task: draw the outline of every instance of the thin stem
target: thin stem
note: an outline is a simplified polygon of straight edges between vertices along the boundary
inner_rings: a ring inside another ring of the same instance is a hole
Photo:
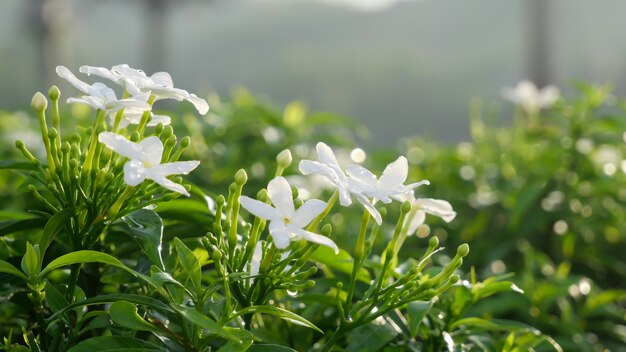
[[[349,283],[346,301],[346,305],[345,312],[348,316],[350,313],[351,306],[358,273],[362,265],[363,261],[364,250],[365,244],[365,235],[367,231],[367,228],[370,217],[369,212],[365,211],[364,210],[363,214],[361,226],[355,247],[353,268]]]

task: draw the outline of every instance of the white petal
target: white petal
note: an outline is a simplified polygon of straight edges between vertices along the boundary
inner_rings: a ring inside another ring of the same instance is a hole
[[[122,136],[111,132],[101,132],[98,136],[98,140],[109,148],[121,155],[131,159],[136,160],[143,162],[145,158],[145,156],[140,147],[137,143],[132,142],[128,140]]]
[[[156,166],[152,168],[153,171],[163,176],[176,175],[186,175],[196,168],[200,163],[199,161],[180,161],[174,162],[161,164]]]
[[[202,115],[206,114],[209,110],[209,106],[206,100],[200,98],[194,94],[189,94],[189,96],[187,100],[192,103],[199,113]]]
[[[88,84],[78,79],[69,69],[64,66],[60,65],[56,67],[56,73],[62,78],[66,80],[77,89],[85,93],[90,94],[90,90],[91,86]]]
[[[155,84],[165,87],[169,87],[169,88],[173,87],[173,82],[171,77],[169,73],[165,72],[155,72],[150,78],[151,81]]]
[[[426,215],[424,211],[420,210],[419,209],[411,219],[407,219],[407,221],[410,221],[408,233],[408,235],[410,235],[414,234],[418,227],[424,223]],[[406,227],[406,223],[405,221],[405,225]]]
[[[145,169],[140,161],[136,160],[131,160],[124,164],[124,181],[127,185],[132,186],[137,186],[145,180],[146,176]]]
[[[163,149],[163,145],[161,141],[157,136],[151,136],[146,138],[139,142],[139,146],[144,154],[145,155],[144,163],[148,163],[149,167],[154,167],[159,165],[161,161],[162,157]]]
[[[303,228],[309,224],[312,220],[323,212],[327,206],[326,202],[316,199],[312,199],[307,201],[301,206],[296,211],[291,221],[295,225]]]
[[[346,173],[353,179],[364,185],[375,188],[377,188],[378,182],[376,176],[371,172],[363,167],[359,165],[354,164],[350,165],[346,168]]]
[[[456,216],[456,212],[454,212],[452,207],[450,203],[444,200],[433,199],[427,198],[423,198],[415,201],[415,205],[425,212],[434,215],[441,217],[444,221],[449,222],[453,220]]]
[[[333,151],[328,145],[322,142],[320,142],[316,145],[316,149],[319,161],[330,166],[339,168],[339,164]]]
[[[98,82],[97,82],[90,86],[90,89],[89,94],[96,97],[100,97],[106,100],[107,101],[116,101],[117,99],[114,90],[102,83]]]
[[[83,65],[79,69],[80,72],[89,75],[95,75],[104,78],[108,79],[116,83],[120,82],[120,76],[116,74],[112,71],[106,68],[102,67],[96,67]]]
[[[273,207],[267,204],[255,199],[245,196],[240,196],[239,201],[240,205],[250,213],[255,216],[264,219],[268,220],[281,219],[280,213]]]
[[[254,276],[258,275],[260,266],[262,259],[262,241],[258,241],[255,247],[251,260],[250,265],[250,276]]]
[[[126,109],[136,109],[142,112],[151,110],[151,106],[146,102],[138,100],[134,98],[125,98],[127,99],[113,100],[107,102],[107,109],[114,110],[112,109],[118,110],[123,108]]]
[[[397,160],[387,165],[382,174],[379,180],[378,184],[381,189],[390,189],[403,184],[406,180],[408,173],[408,161],[404,156],[400,156]]]
[[[370,214],[374,219],[378,225],[382,225],[382,218],[380,214],[377,210],[372,204],[364,195],[360,194],[354,194],[355,198],[357,199]]]
[[[267,188],[269,197],[271,199],[272,203],[284,219],[292,219],[294,215],[295,211],[292,195],[291,188],[287,180],[283,177],[280,176],[275,178],[270,181]]]
[[[151,114],[151,118],[148,123],[147,126],[152,127],[156,126],[159,124],[166,126],[171,124],[171,119],[168,115],[163,115]]]
[[[105,110],[106,110],[106,107],[103,99],[93,97],[89,96],[84,96],[81,98],[76,98],[72,97],[67,99],[67,103],[75,103],[84,104],[88,105],[94,109]]]
[[[280,220],[272,220],[269,225],[269,232],[273,239],[275,245],[278,249],[282,249],[286,248],[289,244],[291,240],[290,232],[286,228],[284,223]]]
[[[329,247],[335,251],[335,255],[339,253],[339,249],[333,241],[327,237],[307,231],[303,229],[291,224],[287,224],[286,227],[289,232],[308,241]]]
[[[146,174],[146,178],[150,179],[154,181],[163,187],[167,189],[184,195],[189,197],[190,195],[188,191],[181,185],[174,182],[170,180],[165,177],[153,172],[149,169],[144,170]]]

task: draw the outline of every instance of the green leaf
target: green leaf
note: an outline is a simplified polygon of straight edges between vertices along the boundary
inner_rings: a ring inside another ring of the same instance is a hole
[[[18,269],[6,261],[0,260],[0,272],[10,274],[26,280],[28,279],[28,277]]]
[[[49,281],[45,287],[46,299],[53,313],[64,311],[69,305],[69,303],[63,294],[52,284]],[[63,314],[62,318],[67,324],[71,324],[67,316]]]
[[[248,349],[247,352],[297,352],[297,351],[291,348],[284,346],[273,344],[258,344],[260,345],[255,345]]]
[[[49,319],[50,320],[56,319],[59,315],[64,313],[69,310],[76,308],[92,305],[97,305],[114,302],[122,300],[136,304],[140,304],[151,308],[167,312],[174,313],[174,310],[162,302],[153,298],[141,295],[129,294],[110,294],[108,295],[102,295],[86,299],[85,300],[73,303],[54,313]]]
[[[46,222],[45,218],[36,217],[32,217],[32,218],[16,220],[8,220],[0,222],[0,235],[7,235],[15,232],[42,227]]]
[[[486,281],[482,283],[477,283],[472,286],[471,290],[475,300],[487,297],[499,292],[510,292],[512,291],[524,294],[524,292],[512,282],[508,281],[494,281],[488,282]]]
[[[590,312],[600,307],[611,303],[615,303],[626,300],[626,290],[606,290],[596,295],[590,296],[587,300],[585,304],[585,311]]]
[[[231,340],[240,341],[239,337],[231,331],[227,330],[221,326],[217,324],[214,320],[203,314],[197,311],[195,308],[182,305],[173,306],[174,309],[185,318],[194,324],[206,329],[210,332],[221,336]]]
[[[39,243],[40,249],[42,256],[44,255],[48,247],[57,235],[64,227],[69,219],[76,214],[77,211],[76,208],[67,208],[57,213],[50,218],[47,222],[43,230]]]
[[[223,346],[216,351],[221,352],[235,352],[248,351],[249,347],[253,344],[253,340],[254,336],[251,332],[246,330],[233,328],[225,328],[225,330],[230,332],[239,337],[239,341],[230,340]]]
[[[154,326],[145,320],[138,314],[136,306],[129,302],[121,300],[112,303],[109,309],[109,314],[113,322],[123,327],[135,330],[144,331],[153,331],[157,330]]]
[[[64,255],[52,261],[43,269],[39,275],[41,277],[45,276],[51,271],[64,266],[75,264],[93,262],[98,262],[111,265],[127,271],[135,275],[138,273],[129,268],[116,258],[105,253],[89,250],[81,250]]]
[[[409,330],[413,338],[417,335],[419,327],[427,313],[433,307],[434,301],[430,301],[420,301],[412,302],[408,303],[407,308],[407,313],[409,320]]]
[[[127,215],[122,218],[120,223],[116,225],[116,229],[129,235],[137,242],[152,262],[152,264],[164,269],[161,253],[163,233],[163,222],[160,216],[151,210],[141,209]]]
[[[121,336],[97,336],[84,341],[69,349],[68,352],[167,352],[167,349],[136,338]]]
[[[353,266],[354,258],[346,251],[340,248],[340,252],[337,254],[330,248],[323,246],[319,246],[313,253],[310,258],[314,261],[316,261],[346,274],[351,274]],[[361,281],[369,284],[372,281],[369,273],[365,268],[361,268],[358,273],[357,278]]]
[[[321,333],[324,333],[318,327],[304,318],[290,311],[274,306],[262,305],[264,306],[252,306],[244,308],[236,312],[231,318],[248,314],[263,313],[272,315],[301,326],[304,326],[315,330]]]
[[[391,319],[384,317],[384,321],[380,321],[376,320],[369,324],[361,326],[350,332],[349,337],[349,343],[344,352],[374,352],[380,349],[395,338],[402,331]]]
[[[38,251],[33,246],[30,242],[26,242],[26,252],[22,258],[21,265],[23,271],[30,277],[35,277],[39,274],[40,268],[40,259]]]
[[[197,258],[191,250],[178,238],[174,238],[174,241],[179,260],[184,270],[188,274],[193,286],[193,292],[197,294],[201,289],[201,267],[199,262]]]
[[[5,161],[0,161],[0,169],[15,170],[35,170],[37,169],[37,165],[31,162],[22,162],[18,161],[4,160]]]

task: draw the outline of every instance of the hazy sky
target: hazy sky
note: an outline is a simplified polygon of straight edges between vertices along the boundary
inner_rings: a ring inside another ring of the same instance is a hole
[[[530,0],[440,0],[402,1],[377,11],[360,11],[348,6],[331,6],[324,0],[195,0],[167,2],[162,17],[147,6],[148,1],[94,0],[50,0],[51,5],[60,5],[53,37],[42,43],[27,5],[34,2],[22,0],[2,0],[0,6],[0,106],[11,109],[27,106],[33,91],[47,89],[41,69],[63,64],[75,70],[82,64],[108,66],[123,63],[148,71],[163,70],[171,72],[177,86],[204,94],[214,90],[226,96],[233,87],[244,86],[280,106],[293,99],[306,101],[312,109],[340,112],[363,121],[378,136],[372,143],[391,145],[401,136],[419,135],[451,141],[466,139],[468,134],[468,104],[473,96],[510,110],[510,105],[499,98],[501,86],[513,85],[529,75],[529,33],[533,23],[527,10]],[[626,84],[626,23],[623,19],[626,3],[620,0],[602,0],[602,6],[583,0],[547,0],[548,81],[565,88],[574,77],[598,82],[612,81],[622,93]],[[48,84],[59,80],[49,73]]]

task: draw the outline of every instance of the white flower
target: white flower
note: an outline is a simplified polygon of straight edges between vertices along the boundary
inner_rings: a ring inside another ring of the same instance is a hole
[[[320,200],[314,199],[306,201],[301,207],[296,210],[293,201],[291,187],[285,178],[279,176],[270,181],[267,188],[269,197],[272,202],[273,207],[260,201],[242,195],[239,199],[241,206],[252,214],[256,216],[270,221],[269,226],[269,231],[277,248],[282,249],[287,247],[293,237],[299,237],[312,242],[332,248],[337,254],[339,251],[337,245],[327,237],[313,233],[304,229],[312,220],[324,211],[326,203]]]
[[[256,243],[254,251],[251,260],[249,264],[249,269],[250,275],[252,278],[252,282],[254,282],[254,277],[258,275],[262,258],[263,253],[262,252],[262,241],[260,241]]]
[[[379,225],[383,222],[380,214],[366,196],[360,192],[360,189],[356,183],[346,175],[339,164],[335,155],[331,148],[323,142],[319,142],[316,146],[316,149],[319,161],[303,160],[299,163],[299,169],[304,175],[317,174],[324,177],[335,186],[339,195],[339,201],[342,206],[348,206],[352,204],[351,194],[356,198],[371,215]]]
[[[131,112],[124,111],[123,118],[120,123],[119,128],[123,128],[131,124],[135,125],[139,125],[143,116],[143,112],[135,111],[129,111]],[[166,115],[161,115],[150,112],[150,118],[147,124],[148,127],[153,127],[159,124],[163,124],[165,126],[171,124],[171,118]],[[109,118],[112,126],[116,116],[113,112],[112,114],[109,114]]]
[[[373,173],[359,165],[352,165],[348,166],[346,171],[351,178],[356,181],[351,187],[360,193],[372,198],[372,203],[374,204],[379,201],[386,203],[390,203],[393,199],[400,199],[405,194],[409,192],[413,189],[424,184],[429,184],[429,181],[425,180],[407,185],[404,185],[408,175],[408,161],[404,156],[400,156],[397,160],[389,164],[384,170],[379,179]]]
[[[126,113],[130,113],[141,114],[145,111],[151,110],[151,106],[146,102],[150,95],[146,94],[133,96],[132,98],[118,100],[113,90],[102,83],[98,82],[90,85],[78,79],[70,70],[63,66],[57,66],[56,71],[59,76],[65,79],[76,88],[86,94],[80,98],[68,98],[67,103],[81,103],[86,104],[95,109],[105,110],[109,113],[113,113],[124,108]]]
[[[560,92],[558,88],[550,85],[540,90],[535,86],[535,84],[527,80],[520,81],[514,89],[507,87],[502,89],[502,96],[506,99],[514,103],[519,105],[529,113],[536,112],[542,109],[551,107],[558,99],[560,95]]]
[[[200,114],[206,114],[209,109],[208,103],[203,99],[182,89],[174,88],[171,76],[166,72],[158,72],[148,77],[142,70],[134,69],[125,64],[115,66],[110,70],[102,67],[82,66],[79,71],[88,75],[92,74],[109,79],[118,84],[122,85],[132,96],[144,93],[148,93],[157,100],[164,99],[174,99],[179,101],[186,100],[192,103]]]
[[[136,186],[141,183],[147,178],[170,190],[188,196],[190,195],[183,186],[172,181],[166,178],[167,176],[180,174],[185,175],[192,171],[199,165],[199,161],[190,161],[174,162],[161,164],[163,149],[163,145],[159,138],[155,136],[148,137],[137,143],[132,142],[120,135],[109,132],[103,132],[98,135],[98,140],[109,148],[125,157],[130,159],[124,166],[124,182],[130,186]]]
[[[429,214],[437,216],[448,222],[452,221],[456,217],[456,213],[453,209],[450,203],[444,200],[425,198],[415,198],[414,192],[409,192],[404,195],[402,200],[407,200],[411,202],[412,208],[412,212],[408,214],[415,214],[411,217],[407,217],[405,220],[404,226],[409,226],[408,234],[413,234],[419,226],[423,224],[425,220],[426,214]]]

